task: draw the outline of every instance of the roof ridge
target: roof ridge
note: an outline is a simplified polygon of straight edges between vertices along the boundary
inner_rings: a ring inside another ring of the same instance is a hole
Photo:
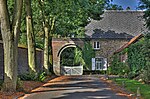
[[[115,54],[120,52],[124,49],[131,45],[133,43],[138,39],[142,38],[144,35],[142,34],[138,34],[137,36],[133,37],[130,41],[126,43],[122,46],[116,51],[113,53]]]
[[[139,13],[140,11],[140,13],[145,11],[141,10],[106,10],[103,12],[107,13],[114,12],[122,13],[129,12]]]

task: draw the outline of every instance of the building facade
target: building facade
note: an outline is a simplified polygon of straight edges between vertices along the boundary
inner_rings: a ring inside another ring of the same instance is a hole
[[[91,70],[95,71],[96,70],[107,70],[108,67],[111,61],[111,58],[114,53],[115,52],[123,45],[130,41],[131,39],[139,34],[144,33],[148,31],[144,25],[145,23],[143,17],[144,13],[141,11],[116,11],[110,10],[112,11],[105,11],[103,15],[101,15],[102,19],[100,20],[91,20],[91,21],[85,28],[85,38],[79,39],[65,38],[67,39],[54,39],[54,37],[52,41],[53,51],[53,69],[56,75],[61,75],[61,69],[62,71],[60,64],[60,58],[59,56],[62,51],[66,48],[71,47],[75,47],[80,46],[81,48],[84,46],[84,42],[86,42],[87,41],[83,39],[88,39],[90,42],[95,53],[95,57],[91,58],[92,65],[91,66]]]
[[[92,70],[107,70],[108,67],[110,62],[111,62],[111,57],[115,51],[125,44],[131,39],[136,36],[142,33],[144,33],[148,31],[144,25],[145,25],[145,20],[144,22],[143,15],[144,15],[143,11],[136,11],[124,10],[120,11],[114,10],[115,11],[111,10],[109,11],[105,11],[103,15],[101,15],[102,19],[100,20],[91,20],[91,21],[85,28],[86,30],[85,35],[86,33],[86,38],[90,38],[92,46],[95,51],[96,55],[92,59]]]

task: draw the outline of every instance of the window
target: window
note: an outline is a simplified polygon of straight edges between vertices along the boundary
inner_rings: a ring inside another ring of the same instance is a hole
[[[95,58],[92,58],[92,70],[107,70],[107,58],[99,57]]]
[[[95,61],[96,65],[95,63],[96,67],[96,70],[102,70],[103,68],[104,63],[103,58],[96,58]]]
[[[100,43],[96,41],[95,43],[94,41],[94,49],[100,49]]]

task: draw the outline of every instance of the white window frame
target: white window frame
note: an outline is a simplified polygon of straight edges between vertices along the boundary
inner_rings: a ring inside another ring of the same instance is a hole
[[[93,44],[93,48],[96,50],[100,49],[100,42],[98,41],[94,41]]]
[[[103,66],[105,65],[103,64],[104,58],[102,57],[95,58],[95,67],[96,67],[96,70],[103,70]],[[99,59],[101,59],[99,60]],[[97,60],[98,59],[98,60]],[[101,61],[100,60],[101,60]]]
[[[95,57],[95,58],[92,58],[92,70],[107,70],[107,58],[104,58],[104,57]],[[101,58],[103,60],[104,63],[103,64],[102,67],[100,66],[98,69],[96,65],[101,64],[102,61],[100,62],[100,61],[96,61],[97,58]],[[101,68],[100,67],[101,67]]]

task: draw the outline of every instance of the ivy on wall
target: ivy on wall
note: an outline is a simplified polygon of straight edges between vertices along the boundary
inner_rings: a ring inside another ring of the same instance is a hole
[[[137,77],[141,79],[146,82],[149,82],[150,80],[150,34],[147,34],[147,35],[135,43],[130,45],[129,47],[125,49],[121,52],[116,54],[113,56],[113,60],[110,67],[109,68],[110,73],[113,74],[124,74],[124,73],[128,74],[129,79],[130,78],[134,78]],[[125,64],[121,62],[120,63],[119,57],[122,53],[123,54],[126,53],[128,54],[128,58],[126,63]],[[129,68],[129,69],[126,68],[130,67]],[[123,70],[124,72],[121,71]]]
[[[143,52],[145,59],[145,63],[146,61],[145,66],[145,67],[143,71],[143,75],[142,76],[144,77],[142,77],[145,82],[149,83],[150,79],[150,33],[149,33],[145,36],[145,40],[143,44],[143,48],[142,52]]]
[[[89,41],[85,41],[84,44],[82,51],[81,49],[77,47],[78,48],[72,48],[72,47],[65,49],[62,53],[60,58],[61,62],[60,61],[61,65],[62,66],[74,66],[83,65],[85,71],[86,70],[91,70],[92,64],[91,58],[92,59],[94,56],[95,58],[95,52],[92,47],[92,46]]]
[[[147,34],[144,38],[139,41],[135,43],[130,46],[129,45],[128,52],[128,65],[130,66],[131,70],[130,75],[128,75],[132,78],[137,77],[135,76],[139,76],[139,79],[140,77],[143,81],[147,82],[150,81],[150,72],[149,74],[150,70],[150,34]]]
[[[143,46],[144,41],[145,43],[145,39],[144,38],[139,41],[129,46],[128,51],[128,64],[132,72],[133,73],[137,75],[139,74],[140,70],[144,69],[146,63],[145,56],[143,52],[144,51]]]
[[[87,70],[92,70],[92,63],[91,59],[95,57],[95,52],[92,47],[92,46],[89,41],[85,41],[84,43],[83,52],[82,50],[83,55],[84,63],[85,61],[84,69]]]
[[[123,53],[119,53],[117,54],[116,54],[112,57],[113,61],[111,63],[111,67],[110,65],[108,69],[109,73],[109,74],[118,75],[123,75],[129,72],[129,67],[126,63],[122,62],[120,62],[120,55]]]

